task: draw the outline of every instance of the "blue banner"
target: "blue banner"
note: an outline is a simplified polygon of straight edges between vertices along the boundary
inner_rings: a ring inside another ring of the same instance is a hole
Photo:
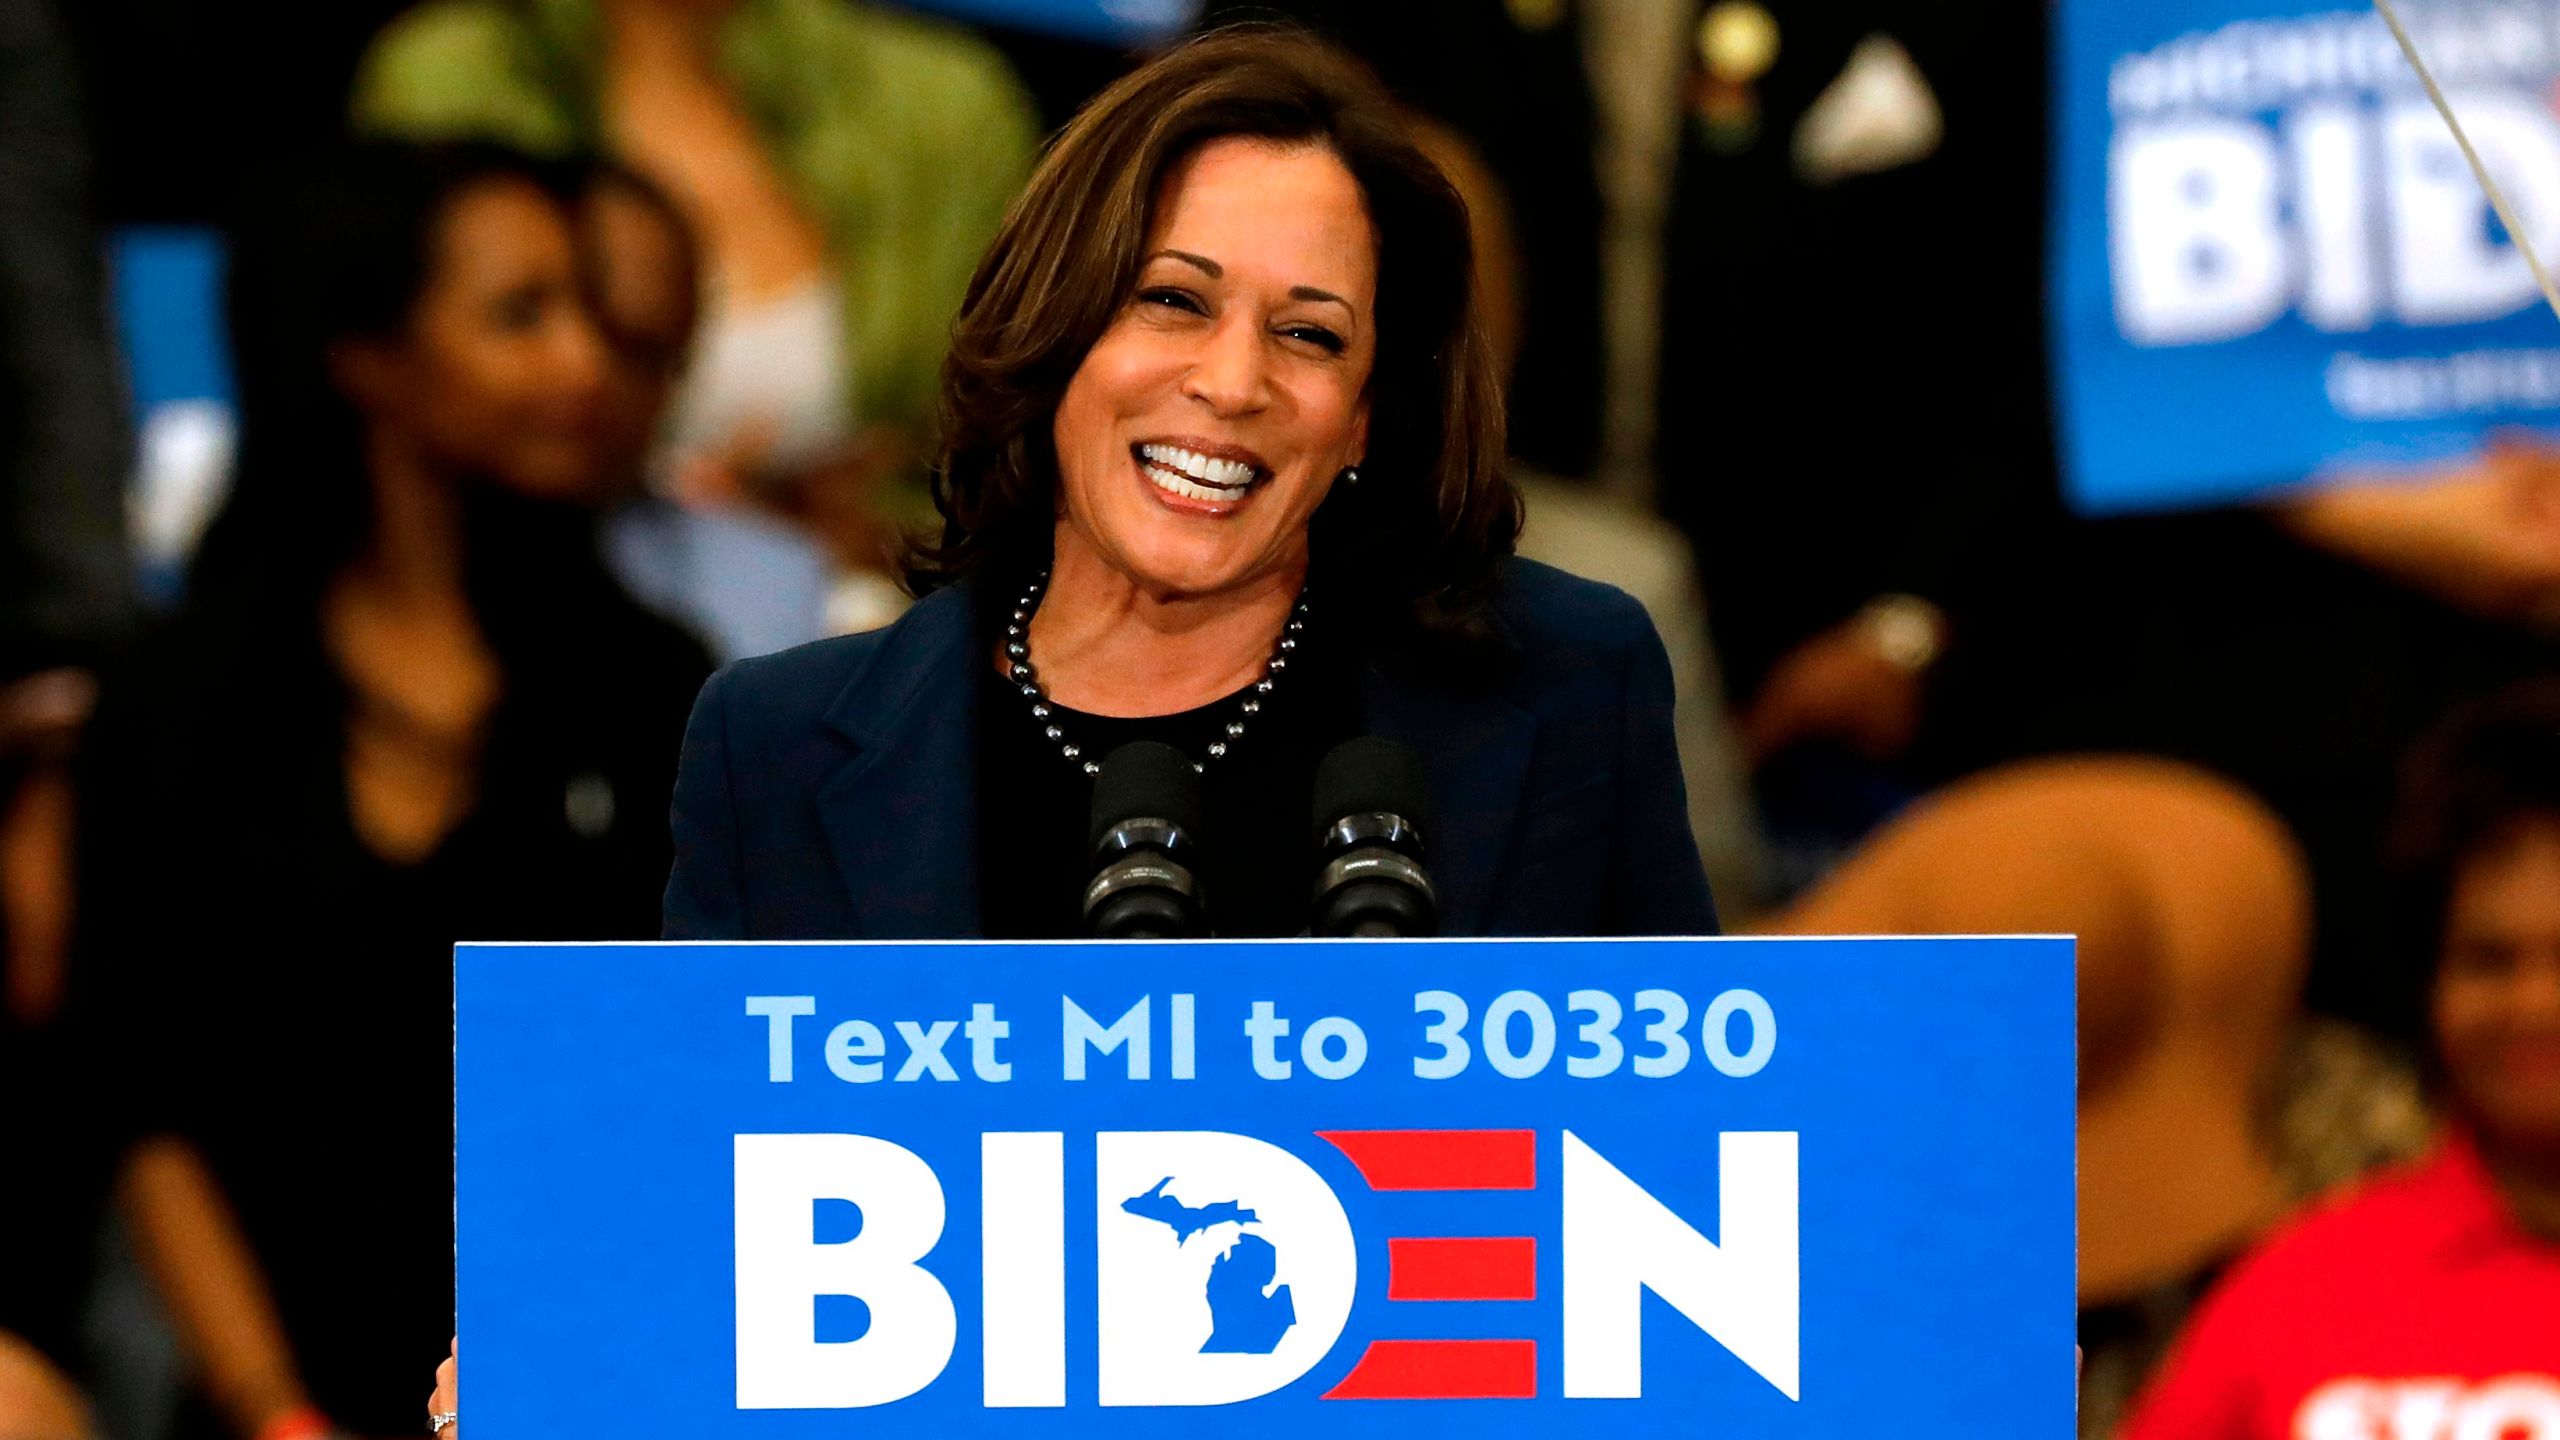
[[[2074,972],[2067,938],[1769,941],[461,946],[456,965],[459,1322],[473,1440],[552,1440],[569,1435],[1173,1437],[1484,1435],[1842,1437],[2068,1435],[2074,1412]]]
[[[2369,7],[2290,0],[2062,0],[2057,78],[2059,184],[2050,293],[2067,490],[2085,514],[2154,510],[2243,500],[2344,470],[2423,465],[2458,458],[2500,428],[2560,429],[2560,326],[2382,18]],[[2560,0],[2402,0],[2415,38],[2542,256],[2560,256]]]
[[[1203,0],[899,0],[909,8],[1093,43],[1130,46],[1166,41],[1190,27],[1199,15]]]

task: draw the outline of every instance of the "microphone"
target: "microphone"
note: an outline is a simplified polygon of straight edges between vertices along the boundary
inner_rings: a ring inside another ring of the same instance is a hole
[[[1091,814],[1090,846],[1096,873],[1084,892],[1083,911],[1087,932],[1097,938],[1192,938],[1206,933],[1200,888],[1188,864],[1200,841],[1202,804],[1199,777],[1190,760],[1173,747],[1153,741],[1134,741],[1105,756],[1096,775]]]
[[[1437,933],[1437,893],[1421,863],[1424,852],[1422,830],[1429,821],[1429,796],[1420,758],[1409,746],[1374,737],[1359,737],[1336,746],[1319,764],[1314,789],[1314,822],[1322,866],[1315,887],[1312,932],[1321,937],[1422,937]]]

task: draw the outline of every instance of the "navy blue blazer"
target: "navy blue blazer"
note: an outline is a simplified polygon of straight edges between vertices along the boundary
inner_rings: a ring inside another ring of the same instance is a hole
[[[974,687],[991,661],[981,650],[970,596],[955,588],[930,595],[883,631],[822,641],[724,667],[703,688],[687,728],[672,808],[675,862],[664,901],[667,939],[965,938],[980,935]],[[1411,745],[1423,756],[1434,808],[1427,853],[1449,936],[1714,934],[1716,917],[1688,820],[1672,725],[1672,681],[1662,644],[1642,608],[1622,591],[1527,561],[1508,563],[1495,612],[1520,649],[1520,662],[1492,686],[1460,690],[1379,663],[1361,676],[1367,731]]]

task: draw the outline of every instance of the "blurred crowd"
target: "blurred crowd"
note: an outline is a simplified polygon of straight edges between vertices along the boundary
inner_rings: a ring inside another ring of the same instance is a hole
[[[856,0],[338,0],[247,12],[162,0],[0,0],[0,1194],[0,1438],[410,1435],[449,1328],[451,1210],[442,1167],[416,1145],[450,1116],[449,948],[454,940],[653,937],[677,737],[712,666],[894,616],[893,541],[923,520],[937,367],[957,297],[1046,134],[1138,52]],[[2290,1436],[2250,1407],[2344,1376],[2515,1374],[2512,1433],[2560,1436],[2560,896],[2560,452],[2521,436],[2433,473],[2356,475],[2246,509],[2093,521],[2062,503],[2044,330],[2048,6],[1867,0],[1208,0],[1188,21],[1310,24],[1376,66],[1471,204],[1535,555],[1635,592],[1672,647],[1693,816],[1724,912],[1746,930],[2080,934],[2084,1434]],[[111,295],[110,236],[176,224],[218,235],[234,411],[170,579],[136,564],[138,429]],[[2341,1437],[2396,1402],[2375,1390],[2328,1398]]]

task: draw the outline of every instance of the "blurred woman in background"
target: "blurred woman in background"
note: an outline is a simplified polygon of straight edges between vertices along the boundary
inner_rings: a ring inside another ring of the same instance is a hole
[[[2401,844],[2433,934],[2411,938],[2436,961],[2427,1010],[2449,1126],[2428,1157],[2296,1222],[2231,1272],[2201,1309],[2122,1432],[2120,1440],[2281,1440],[2424,1435],[2463,1440],[2538,1440],[2560,1434],[2560,690],[2547,684],[2510,692],[2457,718],[2420,750],[2404,796]]]
[[[921,482],[942,352],[970,270],[1029,168],[1038,135],[1030,101],[997,54],[958,30],[846,0],[429,0],[383,34],[361,70],[354,107],[360,129],[415,138],[490,137],[546,154],[581,149],[613,155],[673,195],[703,241],[704,321],[670,433],[669,481],[694,498],[758,500],[795,515],[826,541],[841,565],[876,577],[842,594],[846,628],[895,613],[885,589],[889,538],[880,520],[927,518]]]
[[[364,148],[263,212],[241,241],[232,283],[244,436],[236,488],[200,552],[183,612],[106,686],[81,775],[78,949],[90,1018],[106,1033],[148,1038],[113,1052],[141,1141],[124,1182],[135,1238],[228,1429],[244,1437],[400,1432],[414,1425],[414,1380],[385,1363],[441,1338],[450,1279],[450,1212],[442,1165],[374,1139],[386,1114],[411,1117],[403,1136],[450,1123],[449,947],[459,938],[631,938],[652,935],[668,854],[669,759],[708,659],[691,637],[642,610],[608,577],[595,537],[607,349],[585,299],[573,220],[581,177],[493,146]]]
[[[663,421],[688,369],[700,306],[697,245],[681,211],[657,185],[618,163],[596,163],[579,206],[580,240],[590,305],[606,344],[600,503],[607,508],[604,545],[616,574],[638,599],[701,636],[721,661],[772,652],[827,635],[829,561],[807,533],[779,518],[740,506],[685,506],[648,483]]]

